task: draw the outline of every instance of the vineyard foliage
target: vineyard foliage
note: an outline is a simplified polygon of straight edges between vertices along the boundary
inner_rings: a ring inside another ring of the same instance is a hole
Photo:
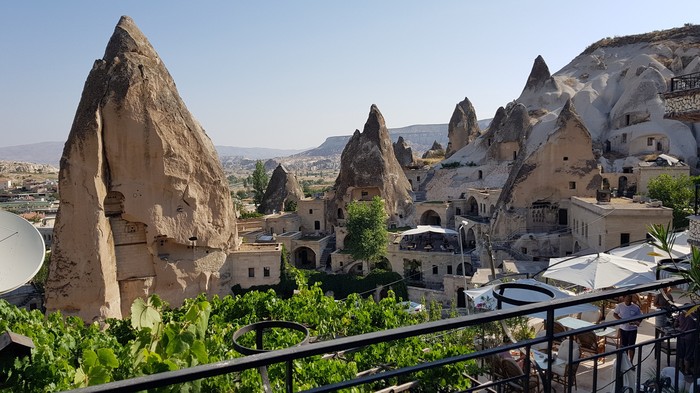
[[[419,323],[440,317],[439,305],[431,304],[432,311],[410,314],[403,310],[393,292],[379,302],[354,294],[341,301],[325,295],[319,285],[307,286],[301,283],[297,294],[287,299],[279,298],[272,289],[266,292],[252,291],[242,295],[208,298],[203,295],[186,301],[182,307],[171,309],[156,296],[136,301],[132,307],[132,318],[125,320],[108,320],[108,328],[103,328],[96,323],[86,325],[80,319],[55,313],[45,316],[41,312],[19,309],[0,300],[0,332],[7,330],[30,337],[35,345],[30,356],[0,363],[0,377],[6,380],[0,391],[44,392],[65,390],[235,358],[243,356],[233,349],[231,340],[234,332],[245,325],[264,320],[294,321],[308,327],[313,340],[326,340]],[[297,360],[293,363],[295,391],[354,378],[358,372],[376,367],[391,369],[472,352],[473,330],[464,329],[436,336],[428,335],[372,345],[324,359],[319,356]],[[469,385],[464,373],[475,373],[476,365],[472,362],[463,362],[393,380],[355,388],[354,392],[373,391],[392,384],[415,380],[420,381],[420,390],[432,392],[460,390]],[[233,373],[158,390],[169,392],[260,392],[262,381],[256,369]],[[280,329],[265,333],[264,349],[274,350],[295,345],[301,340],[299,332]],[[285,367],[283,363],[269,366],[268,371],[274,392],[284,390]],[[254,347],[254,335],[246,334],[239,341],[243,346]]]

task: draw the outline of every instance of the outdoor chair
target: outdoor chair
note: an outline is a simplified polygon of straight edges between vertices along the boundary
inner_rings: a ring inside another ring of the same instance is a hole
[[[524,372],[514,359],[502,359],[501,366],[504,379],[507,379],[517,377],[523,377],[517,380],[509,382],[504,389],[505,392],[524,392]],[[527,380],[529,392],[540,392],[540,387],[539,378],[536,373],[532,373]]]
[[[578,341],[581,358],[586,353],[591,355],[595,355],[600,354],[605,352],[605,338],[596,336],[594,332],[590,331],[576,335],[576,340]],[[605,362],[605,357],[601,357],[597,359],[603,363]]]
[[[619,347],[619,327],[614,327],[615,331],[605,335],[605,344],[610,344],[617,348]],[[610,310],[606,315],[604,322],[616,321],[613,315],[615,310]]]
[[[553,334],[555,334],[562,333],[566,331],[566,328],[560,323],[556,321],[554,321],[553,326]],[[561,344],[561,339],[555,339],[554,342],[558,344]]]
[[[659,347],[659,352],[666,354],[667,365],[671,366],[670,365],[671,356],[675,356],[677,351],[677,338],[672,338],[656,343]]]
[[[571,342],[567,337],[561,344],[558,352],[557,359],[565,360],[565,364],[559,365],[552,365],[552,380],[561,384],[567,388],[571,383],[577,391],[577,386],[576,375],[579,363],[571,363],[580,359],[580,352],[579,345],[575,342]],[[569,352],[570,343],[572,347],[571,352]],[[572,380],[568,379],[571,372],[571,376]]]
[[[595,324],[596,324],[600,321],[601,315],[601,314],[600,310],[596,310],[594,311],[590,311],[582,312],[579,319],[583,321],[589,322]]]

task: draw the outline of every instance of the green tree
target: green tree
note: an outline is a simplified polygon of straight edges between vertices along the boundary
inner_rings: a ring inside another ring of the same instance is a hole
[[[662,201],[663,205],[673,209],[673,226],[676,228],[684,228],[688,226],[688,220],[686,217],[692,213],[692,199],[694,195],[693,184],[698,181],[697,177],[682,176],[674,177],[667,174],[663,174],[650,180],[648,186],[648,194],[650,198]]]
[[[256,163],[256,167],[251,176],[251,180],[253,189],[253,200],[256,207],[259,206],[262,201],[265,191],[269,181],[269,177],[265,171],[263,162],[259,159]]]
[[[365,260],[371,262],[379,262],[386,255],[387,249],[387,239],[386,214],[384,208],[384,204],[381,198],[376,195],[370,203],[365,202],[351,201],[347,207],[347,219],[346,223],[348,234],[345,241],[346,247],[355,260]]]

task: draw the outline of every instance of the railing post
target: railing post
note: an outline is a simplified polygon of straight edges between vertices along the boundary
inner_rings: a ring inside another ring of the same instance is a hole
[[[548,340],[547,345],[547,357],[551,356],[553,348],[553,344],[554,336],[553,338],[554,320],[554,309],[547,309],[547,316],[545,329]],[[545,371],[545,377],[543,380],[543,388],[544,392],[551,392],[551,371],[552,361],[547,362],[547,367]]]
[[[293,393],[293,360],[288,360],[286,363],[286,392],[289,393]]]

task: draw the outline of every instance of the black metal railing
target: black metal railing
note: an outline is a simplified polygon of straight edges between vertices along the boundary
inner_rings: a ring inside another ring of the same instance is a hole
[[[166,372],[74,390],[78,392],[106,392],[137,391],[173,385],[229,373],[233,373],[314,356],[328,354],[395,340],[455,330],[537,313],[546,313],[546,335],[536,338],[485,349],[402,368],[382,372],[311,389],[305,392],[332,392],[414,373],[468,360],[481,360],[507,350],[525,348],[524,376],[480,383],[472,376],[467,376],[474,384],[465,392],[498,390],[512,383],[520,383],[524,392],[533,391],[527,382],[530,376],[529,371],[537,366],[530,361],[531,346],[545,343],[550,352],[555,342],[586,332],[607,327],[613,327],[631,321],[638,321],[664,314],[665,311],[652,312],[639,317],[606,322],[586,328],[553,333],[555,309],[607,300],[634,293],[645,293],[686,282],[679,278],[668,278],[656,282],[618,289],[583,294],[573,297],[464,316],[326,341],[197,366],[181,370]],[[634,364],[641,371],[642,355],[641,348],[652,345],[657,356],[656,370],[660,370],[659,343],[678,335],[659,337],[628,347],[618,348],[574,361],[570,364],[593,360],[593,391],[620,392],[628,390],[622,383],[623,370],[620,361],[629,348],[637,348],[637,357]],[[597,386],[598,358],[614,354],[616,359],[614,386]],[[543,377],[541,381],[545,392],[553,392],[551,363],[545,368],[537,368]],[[635,385],[631,387],[637,393],[643,384],[641,373],[637,373]],[[287,375],[286,391],[293,392],[292,375]],[[687,331],[694,335],[694,342],[698,342],[698,329]],[[571,383],[565,387],[565,392],[572,392]],[[700,375],[693,375],[694,382]],[[293,369],[288,367],[287,372],[292,373]],[[658,374],[654,377],[660,381]]]
[[[700,88],[700,72],[694,73],[671,78],[671,92],[683,91],[688,90],[696,89]]]

